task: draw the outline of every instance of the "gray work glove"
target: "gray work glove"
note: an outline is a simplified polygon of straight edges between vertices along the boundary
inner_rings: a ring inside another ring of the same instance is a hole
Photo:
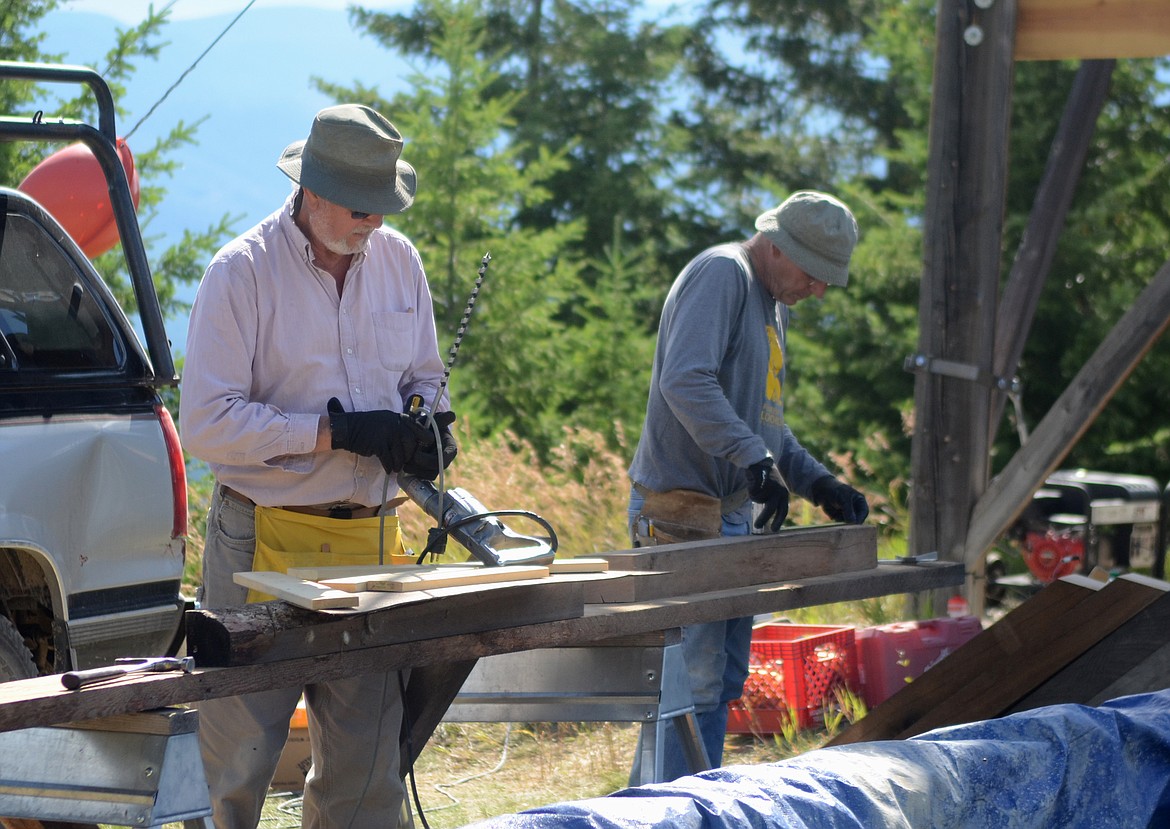
[[[446,469],[457,455],[458,447],[450,428],[456,417],[453,412],[437,412],[433,417],[440,430],[440,444],[436,444],[434,433],[427,425],[427,415],[414,415],[416,421],[422,425],[427,435],[427,440],[420,443],[412,458],[403,466],[402,471],[407,474],[433,481],[437,478],[440,472],[440,460],[442,469]]]
[[[396,473],[402,470],[413,458],[422,443],[429,441],[433,445],[434,439],[415,417],[405,413],[380,410],[361,412],[345,412],[338,398],[331,398],[327,405],[330,423],[332,448],[350,451],[363,456],[377,457],[387,473]]]
[[[821,507],[831,519],[852,524],[861,524],[866,520],[869,510],[865,497],[859,491],[830,475],[825,475],[814,482],[811,489],[812,500],[816,505]]]
[[[760,529],[771,519],[770,531],[774,532],[778,531],[786,518],[789,507],[789,492],[774,462],[770,456],[748,467],[747,472],[749,496],[753,502],[765,505],[754,522],[755,528]]]

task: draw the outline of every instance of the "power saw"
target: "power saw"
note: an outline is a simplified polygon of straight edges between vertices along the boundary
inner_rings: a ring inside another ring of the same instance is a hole
[[[466,490],[457,487],[443,491],[428,480],[400,473],[398,486],[438,524],[431,532],[427,547],[419,557],[420,563],[428,554],[441,552],[449,535],[486,566],[523,565],[548,565],[554,560],[557,546],[555,530],[544,519],[534,513],[518,510],[488,510]],[[429,409],[419,394],[407,401],[407,410],[420,418],[420,422],[434,429],[431,415],[441,398],[466,331],[491,259],[490,253],[485,253],[448,357],[442,377]],[[503,515],[523,516],[541,525],[548,533],[547,537],[530,536],[514,532],[498,520]],[[443,474],[440,470],[439,479],[442,485]],[[434,438],[439,441],[437,427]]]
[[[548,565],[554,560],[557,546],[556,534],[548,522],[536,514],[519,510],[488,510],[467,490],[455,487],[441,493],[431,481],[408,475],[399,475],[400,489],[438,523],[437,532],[453,538],[486,566],[527,565]],[[548,533],[547,537],[526,535],[514,532],[500,521],[499,516],[522,516],[540,524]],[[420,558],[433,551],[430,541]]]

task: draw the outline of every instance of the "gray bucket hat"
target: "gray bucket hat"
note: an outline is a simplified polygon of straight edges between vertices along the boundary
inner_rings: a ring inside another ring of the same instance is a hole
[[[810,277],[829,284],[842,287],[846,286],[848,278],[848,265],[858,238],[858,228],[855,218],[847,206],[832,196],[817,191],[805,190],[794,193],[777,207],[758,216],[754,226]]]
[[[352,210],[383,215],[403,212],[413,204],[416,187],[416,173],[413,167],[399,158],[404,139],[391,122],[370,107],[354,104],[343,104],[323,109],[316,115],[308,139],[289,144],[276,164],[289,178],[331,202]]]

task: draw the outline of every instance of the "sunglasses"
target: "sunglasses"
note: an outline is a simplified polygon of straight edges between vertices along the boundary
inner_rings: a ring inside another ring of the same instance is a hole
[[[367,212],[357,211],[355,210],[350,213],[352,219],[358,221],[367,219],[372,214]]]

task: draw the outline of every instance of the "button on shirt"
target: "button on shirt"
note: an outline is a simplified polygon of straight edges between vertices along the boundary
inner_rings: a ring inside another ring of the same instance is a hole
[[[364,251],[354,256],[340,298],[333,277],[313,264],[308,239],[293,221],[291,195],[281,209],[219,251],[206,269],[191,311],[180,404],[180,427],[183,444],[191,454],[207,462],[220,482],[267,506],[349,503],[380,504],[385,474],[378,460],[343,451],[313,453],[319,421],[331,396],[338,398],[346,411],[403,410],[404,400],[416,392],[430,405],[442,379],[443,365],[437,344],[431,297],[419,254],[406,237],[385,225],[373,232]],[[437,409],[448,408],[445,394]],[[387,494],[398,491],[393,480]]]

